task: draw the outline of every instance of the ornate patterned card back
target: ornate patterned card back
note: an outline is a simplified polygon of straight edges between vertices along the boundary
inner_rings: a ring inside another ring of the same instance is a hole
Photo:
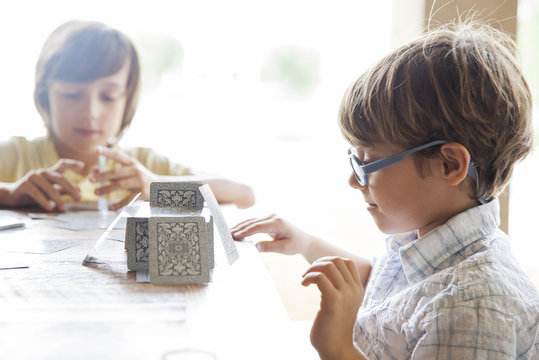
[[[171,284],[204,283],[209,282],[209,249],[207,225],[203,216],[181,216],[179,217],[153,217],[149,219],[150,251],[150,281],[154,283]]]
[[[198,189],[201,184],[199,183],[185,182],[155,182],[150,185],[150,206],[154,207],[175,209],[181,212],[198,212],[202,210],[204,206],[204,200]]]
[[[128,259],[127,264],[129,270],[148,270],[149,258],[149,243],[148,222],[148,218],[129,217],[127,220],[126,230],[127,238],[127,245]]]

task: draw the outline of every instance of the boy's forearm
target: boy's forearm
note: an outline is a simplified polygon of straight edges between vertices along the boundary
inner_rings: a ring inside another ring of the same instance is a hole
[[[350,259],[354,262],[361,278],[363,286],[366,287],[372,267],[371,262],[368,260],[345,250],[319,238],[313,236],[305,247],[305,251],[302,253],[306,260],[310,263],[314,262],[315,260],[325,256],[338,256]]]
[[[221,178],[193,175],[189,175],[187,176],[159,176],[158,181],[187,181],[200,182],[209,184],[217,200],[221,204],[234,204],[240,208],[247,208],[255,204],[255,200],[254,193],[248,185],[223,178]]]
[[[10,206],[9,200],[11,192],[9,188],[9,184],[5,183],[0,183],[0,206]]]
[[[248,208],[255,204],[255,199],[253,191],[248,185],[221,178],[214,178],[212,179],[201,180],[209,184],[215,194],[217,200],[221,203],[231,203],[236,204],[240,208]]]

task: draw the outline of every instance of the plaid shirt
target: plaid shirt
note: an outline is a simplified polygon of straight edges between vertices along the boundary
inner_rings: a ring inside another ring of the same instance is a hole
[[[507,236],[498,229],[499,219],[499,203],[495,200],[487,204],[472,208],[456,216],[418,240],[414,233],[391,235],[387,240],[388,253],[373,267],[362,307],[357,319],[354,334],[355,343],[369,359],[539,359],[539,294],[512,255]]]

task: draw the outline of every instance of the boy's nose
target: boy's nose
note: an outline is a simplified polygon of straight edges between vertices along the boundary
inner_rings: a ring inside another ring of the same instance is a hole
[[[99,112],[101,111],[101,105],[98,99],[93,96],[87,96],[84,102],[83,114],[88,118],[93,119],[99,116]]]
[[[353,172],[351,172],[348,180],[349,186],[351,186],[353,188],[358,189],[360,190],[365,188],[365,186],[360,185],[355,176]]]

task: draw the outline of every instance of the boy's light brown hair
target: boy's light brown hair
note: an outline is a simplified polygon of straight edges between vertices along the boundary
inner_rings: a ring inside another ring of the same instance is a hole
[[[140,87],[140,66],[138,54],[131,40],[122,33],[100,22],[78,21],[70,21],[61,25],[53,31],[44,44],[36,66],[36,80],[34,94],[34,103],[44,122],[48,132],[51,136],[50,111],[48,90],[51,83],[56,80],[72,82],[86,82],[91,81],[114,74],[124,66],[125,62],[129,61],[129,72],[126,92],[127,100],[120,130],[115,139],[120,139],[124,131],[130,124],[135,113],[138,102]]]
[[[360,77],[348,90],[342,101],[339,117],[339,123],[344,136],[354,146],[364,147],[380,142],[394,143],[408,149],[435,140],[442,140],[459,143],[466,147],[477,164],[479,183],[478,193],[488,200],[498,195],[509,181],[515,163],[525,157],[532,149],[533,134],[531,122],[531,95],[527,84],[515,59],[516,45],[510,37],[488,26],[473,22],[449,25],[429,32],[417,39],[391,52]],[[434,156],[437,148],[421,152],[422,156]]]

